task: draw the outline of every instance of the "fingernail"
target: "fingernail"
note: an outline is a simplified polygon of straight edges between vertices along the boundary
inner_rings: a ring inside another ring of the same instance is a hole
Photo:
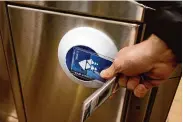
[[[144,85],[140,84],[139,85],[137,88],[138,92],[142,93],[147,91]]]
[[[119,85],[122,87],[126,87],[127,85],[127,79],[123,78],[120,78],[119,81]]]
[[[106,73],[106,71],[104,70],[100,73],[101,77],[105,77]]]
[[[144,87],[146,86],[140,84],[139,87],[138,85],[134,92],[135,96],[140,97],[138,98],[144,97],[148,90]]]
[[[135,93],[134,91],[135,96],[139,98],[142,98],[146,95],[143,93]]]
[[[144,92],[145,90],[146,89],[142,86],[138,87],[138,89],[139,92]]]

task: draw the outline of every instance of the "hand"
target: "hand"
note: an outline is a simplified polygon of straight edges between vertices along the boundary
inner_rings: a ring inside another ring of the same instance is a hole
[[[119,84],[122,86],[126,87],[129,89],[134,91],[135,96],[140,97],[144,97],[147,92],[154,86],[157,86],[168,78],[176,66],[176,62],[174,54],[172,52],[162,40],[155,35],[153,33],[148,39],[138,44],[126,47],[120,50],[117,55],[112,65],[107,69],[102,71],[100,75],[104,78],[109,79],[117,75],[118,74],[120,74]],[[152,80],[144,81],[140,84],[139,85],[140,79],[139,74],[144,74],[149,77],[153,79],[159,79],[157,80]],[[126,76],[128,76],[128,80],[127,81]]]

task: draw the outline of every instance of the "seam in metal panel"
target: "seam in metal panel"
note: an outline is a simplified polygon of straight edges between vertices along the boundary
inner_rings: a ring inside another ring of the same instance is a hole
[[[104,19],[91,17],[78,15],[66,13],[62,13],[48,10],[37,9],[35,8],[25,7],[12,5],[8,5],[8,7],[13,8],[25,10],[40,12],[50,14],[59,15],[71,17],[74,17],[86,19],[98,21],[109,23],[123,25],[125,25],[133,28],[134,27],[138,27],[139,25],[137,24],[122,22],[111,20],[106,20]]]
[[[20,89],[20,94],[22,101],[23,110],[25,121],[26,122],[27,122],[27,118],[25,109],[25,105],[23,96],[22,87],[20,81],[20,75],[19,71],[18,66],[16,55],[14,44],[13,42],[15,42],[13,40],[12,31],[10,19],[8,8],[7,4],[6,6],[6,10],[7,16],[8,23],[7,21],[9,27],[10,39],[11,46],[14,60],[15,60],[14,63],[15,61],[15,66],[17,74],[19,89],[20,87],[19,91]]]
[[[74,11],[64,10],[60,10],[52,8],[39,6],[34,5],[30,4],[19,3],[8,1],[6,2],[10,5],[22,7],[32,8],[42,10],[54,11],[55,12],[64,13],[77,15],[89,17],[98,18],[108,20],[112,20],[120,22],[124,22],[136,24],[142,24],[143,22],[143,18],[145,9],[144,11],[143,9],[143,14],[141,20],[139,21],[140,20],[136,20],[120,19],[114,18],[102,16],[93,15],[89,15],[85,13],[76,12]],[[138,3],[138,5],[137,2],[132,2],[135,3],[135,4],[140,6],[143,7],[144,9],[146,8],[142,5]]]

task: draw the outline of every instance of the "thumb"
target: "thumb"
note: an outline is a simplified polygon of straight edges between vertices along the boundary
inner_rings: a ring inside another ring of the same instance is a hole
[[[115,76],[117,72],[117,71],[115,67],[114,62],[110,67],[102,71],[100,74],[102,78],[109,79]]]

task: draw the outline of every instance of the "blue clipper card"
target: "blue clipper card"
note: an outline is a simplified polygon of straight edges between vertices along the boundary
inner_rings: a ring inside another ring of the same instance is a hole
[[[111,66],[112,63],[112,59],[97,54],[81,48],[75,47],[73,51],[73,53],[71,65],[71,71],[73,74],[74,75],[80,79],[87,81],[92,80],[96,80],[100,81],[104,83],[106,82],[106,80],[100,77],[100,72],[105,69]]]

